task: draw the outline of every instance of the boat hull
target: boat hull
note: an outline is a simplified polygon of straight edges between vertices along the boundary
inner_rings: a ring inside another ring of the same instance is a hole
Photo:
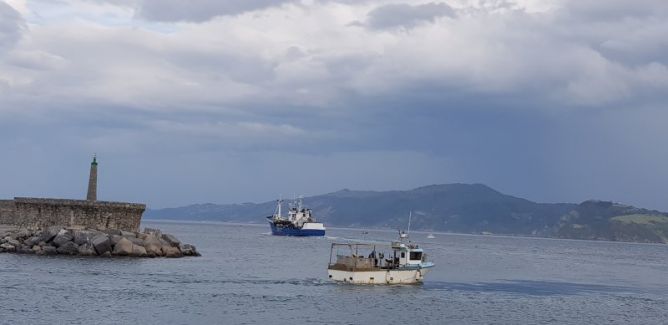
[[[336,282],[355,284],[418,284],[422,283],[425,276],[429,269],[424,268],[420,269],[383,270],[355,271],[348,271],[332,269],[328,269],[328,278]]]
[[[316,228],[314,229],[310,229],[306,227],[301,228],[282,226],[278,226],[275,224],[270,222],[271,229],[272,235],[281,236],[288,236],[311,237],[320,237],[325,235],[325,229],[320,229]]]

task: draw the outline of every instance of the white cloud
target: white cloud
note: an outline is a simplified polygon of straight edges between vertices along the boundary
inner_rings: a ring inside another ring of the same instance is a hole
[[[31,93],[38,87],[43,96],[56,96],[64,100],[100,100],[140,109],[183,110],[252,106],[260,110],[268,103],[326,108],[348,99],[349,95],[372,96],[415,90],[456,92],[470,96],[496,94],[542,97],[550,106],[571,105],[596,106],[613,105],[619,100],[646,100],[646,86],[661,91],[662,70],[649,67],[667,63],[661,61],[668,48],[660,39],[668,25],[657,17],[665,6],[659,1],[642,0],[655,11],[638,10],[625,12],[628,2],[618,0],[610,7],[589,2],[558,1],[557,5],[543,6],[537,1],[460,1],[450,3],[413,1],[404,3],[315,1],[298,3],[259,1],[238,5],[217,1],[188,6],[190,11],[207,12],[204,17],[180,8],[184,3],[174,1],[157,9],[153,2],[114,1],[103,3],[80,0],[70,0],[68,9],[47,5],[30,7],[42,18],[30,28],[29,36],[11,57],[2,63],[15,93]],[[166,23],[158,25],[133,19],[132,10],[143,10],[144,6],[158,10],[161,15],[195,15],[200,23]],[[366,21],[374,27],[406,26],[412,29],[366,29],[353,23]],[[4,37],[4,44],[16,44],[18,32],[15,26]],[[211,21],[208,14],[235,12]],[[603,23],[591,24],[583,16],[601,18]],[[641,76],[648,68],[653,71],[651,79]],[[609,21],[623,13],[624,21]],[[26,72],[20,69],[42,70]]]
[[[22,134],[22,144],[43,148],[44,144],[77,146],[80,151],[95,151],[101,147],[120,155],[143,157],[144,152],[245,152],[269,150],[331,154],[359,150],[361,159],[368,151],[434,152],[437,157],[458,144],[442,139],[476,137],[466,132],[491,117],[474,115],[513,116],[513,120],[542,119],[556,115],[585,114],[664,106],[668,95],[668,3],[663,0],[578,0],[474,0],[363,0],[241,1],[202,1],[197,5],[186,1],[93,0],[11,0],[9,6],[0,1],[0,128],[6,143]],[[485,147],[486,138],[475,152],[495,152],[500,146]],[[542,132],[527,122],[527,132]],[[501,128],[492,122],[482,130]],[[459,118],[471,123],[458,127]],[[506,134],[513,126],[496,131]],[[481,157],[462,149],[463,154]]]
[[[12,48],[18,41],[21,37],[22,32],[24,28],[24,22],[22,17],[14,8],[3,2],[0,2],[0,55]]]

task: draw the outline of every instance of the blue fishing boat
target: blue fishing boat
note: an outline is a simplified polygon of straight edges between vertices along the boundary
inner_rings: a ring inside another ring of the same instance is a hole
[[[283,200],[277,200],[277,207],[274,215],[268,217],[271,230],[273,235],[284,236],[324,236],[326,230],[323,224],[316,221],[311,210],[303,207],[303,198],[300,197],[291,204],[289,209],[287,218],[284,218],[281,214]]]

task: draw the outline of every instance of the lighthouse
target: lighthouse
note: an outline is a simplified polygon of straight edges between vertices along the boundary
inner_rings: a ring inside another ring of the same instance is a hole
[[[96,201],[97,199],[97,166],[96,155],[93,156],[93,160],[91,163],[89,181],[88,185],[87,200],[90,201]]]

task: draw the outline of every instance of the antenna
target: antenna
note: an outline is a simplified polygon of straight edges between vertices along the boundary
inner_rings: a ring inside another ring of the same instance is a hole
[[[280,195],[279,198],[279,200],[277,200],[277,218],[280,219],[282,211],[281,212],[282,204],[282,195]]]
[[[409,214],[409,218],[407,232],[407,236],[410,232],[410,228],[412,216],[412,210],[410,210]]]

